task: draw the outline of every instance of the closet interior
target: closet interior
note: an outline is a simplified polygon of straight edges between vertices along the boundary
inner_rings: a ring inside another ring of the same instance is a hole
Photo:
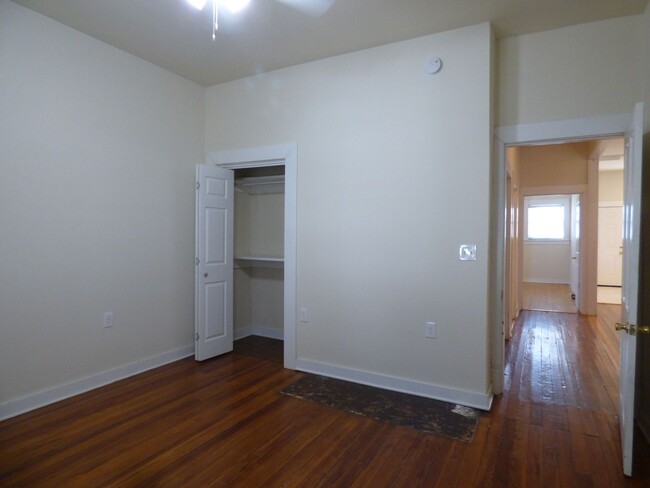
[[[284,320],[283,300],[284,290],[284,166],[270,166],[266,167],[235,169],[234,236],[234,338],[238,339],[250,335],[256,335],[278,339],[283,339]]]

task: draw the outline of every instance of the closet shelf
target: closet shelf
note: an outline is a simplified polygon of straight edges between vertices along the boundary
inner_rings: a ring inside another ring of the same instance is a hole
[[[272,175],[269,176],[238,178],[235,181],[235,188],[249,194],[284,193],[285,175]]]
[[[235,262],[236,260],[240,267],[261,267],[282,268],[284,265],[284,259],[281,257],[259,256],[243,256],[241,257],[235,257]]]

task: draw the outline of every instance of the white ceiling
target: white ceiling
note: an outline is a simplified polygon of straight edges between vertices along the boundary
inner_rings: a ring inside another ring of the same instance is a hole
[[[648,0],[337,0],[329,10],[319,17],[306,15],[275,0],[253,0],[246,10],[236,15],[221,11],[216,43],[211,41],[211,10],[197,11],[184,0],[12,0],[91,36],[205,86],[232,80],[263,72],[384,44],[489,21],[493,24],[498,37],[512,36],[614,17],[639,14],[645,10]]]

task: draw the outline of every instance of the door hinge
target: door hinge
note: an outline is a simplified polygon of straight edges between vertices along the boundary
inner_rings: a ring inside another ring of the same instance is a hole
[[[200,188],[200,182],[198,181],[196,181],[196,190],[199,190]]]
[[[195,341],[197,341],[198,342],[200,338],[199,335],[199,334],[197,331],[195,334]]]
[[[195,265],[198,266],[200,262],[199,258],[197,256],[195,259]]]
[[[504,292],[502,288],[501,293],[501,300],[503,300],[504,296]]]

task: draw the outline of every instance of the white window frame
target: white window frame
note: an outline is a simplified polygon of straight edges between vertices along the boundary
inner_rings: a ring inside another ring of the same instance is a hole
[[[539,196],[524,196],[524,206],[525,210],[524,217],[524,240],[527,242],[556,242],[568,242],[571,238],[571,199],[570,195],[543,195]],[[528,212],[531,207],[542,207],[544,206],[562,206],[564,210],[564,238],[533,238],[529,237],[528,228]]]

